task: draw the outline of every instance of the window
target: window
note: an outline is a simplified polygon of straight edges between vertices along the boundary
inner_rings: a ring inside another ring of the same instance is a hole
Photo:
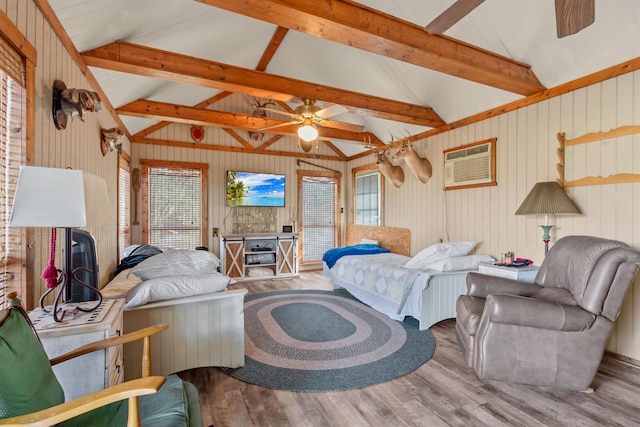
[[[20,166],[25,163],[26,152],[32,152],[34,125],[34,86],[36,53],[34,48],[21,34],[1,10],[0,12],[3,24],[0,28],[0,200],[0,224],[4,233],[0,242],[0,310],[6,306],[6,294],[16,291],[28,308],[32,308],[33,283],[29,283],[25,266],[32,260],[27,260],[27,248],[33,236],[25,227],[8,227],[14,193]]]
[[[208,164],[169,162],[151,160],[141,160],[142,172],[142,197],[143,201],[142,220],[142,237],[143,243],[164,247],[188,249],[194,249],[199,246],[207,246],[207,172]]]
[[[340,198],[340,175],[336,173],[324,172],[298,171],[298,185],[299,214],[301,229],[300,244],[301,264],[318,263],[322,261],[322,257],[325,251],[338,245],[340,240],[339,232],[340,228],[338,205]]]
[[[377,166],[373,165],[369,165],[362,167],[353,169],[352,174],[352,207],[353,216],[352,220],[354,224],[368,225],[377,226],[384,225],[384,216],[383,212],[384,200],[384,178]]]
[[[124,250],[131,244],[130,219],[130,190],[131,186],[130,159],[126,153],[119,153],[118,158],[118,246],[119,262],[124,256]]]

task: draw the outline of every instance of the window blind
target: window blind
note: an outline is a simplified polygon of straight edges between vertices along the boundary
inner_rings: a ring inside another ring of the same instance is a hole
[[[15,188],[26,142],[25,133],[26,91],[24,87],[24,68],[21,55],[12,48],[4,39],[0,36],[0,161],[1,165],[0,182],[0,225],[3,231],[2,241],[0,243],[0,309],[7,305],[6,296],[9,292],[16,291],[24,297],[26,291],[19,287],[24,283],[23,274],[23,266],[22,229],[18,227],[8,227]]]
[[[119,259],[121,260],[124,256],[124,249],[131,244],[130,225],[130,191],[131,185],[130,166],[129,162],[120,154],[118,164],[119,164],[118,183],[118,239]]]
[[[302,252],[302,262],[320,262],[326,250],[335,247],[336,233],[335,211],[336,205],[336,180],[330,177],[310,176],[302,176],[302,233],[303,237]]]
[[[378,226],[380,223],[380,175],[377,171],[370,173],[364,174],[356,176],[356,210],[355,223],[357,224]]]
[[[157,167],[149,166],[148,171],[149,198],[148,203],[148,227],[149,243],[156,246],[190,249],[194,249],[202,244],[201,228],[202,192],[202,173],[200,169],[164,167]]]

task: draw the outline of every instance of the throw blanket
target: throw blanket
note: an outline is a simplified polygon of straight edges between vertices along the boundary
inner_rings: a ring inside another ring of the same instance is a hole
[[[340,248],[333,248],[326,251],[323,255],[323,260],[329,268],[332,268],[339,259],[344,256],[351,255],[377,254],[382,253],[389,253],[389,250],[374,244],[358,244],[356,245],[348,246]]]
[[[117,267],[114,273],[114,277],[118,275],[122,271],[126,269],[131,268],[135,266],[141,262],[152,256],[162,253],[161,249],[157,247],[149,245],[141,245],[134,249],[130,254],[130,255],[122,259],[120,264]]]
[[[409,258],[402,255],[392,254],[378,255],[349,256],[339,259],[331,270],[332,276],[340,281],[338,283],[344,282],[378,296],[385,301],[385,305],[400,313],[413,284],[421,271],[403,268],[402,266]]]

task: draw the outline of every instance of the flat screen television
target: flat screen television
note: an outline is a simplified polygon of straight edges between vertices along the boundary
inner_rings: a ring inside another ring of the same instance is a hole
[[[226,206],[276,207],[285,207],[285,175],[281,174],[250,172],[228,170],[226,176]]]

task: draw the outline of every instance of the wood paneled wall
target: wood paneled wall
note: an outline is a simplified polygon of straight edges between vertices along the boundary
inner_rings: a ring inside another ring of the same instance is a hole
[[[606,131],[616,127],[640,124],[640,70],[513,111],[416,142],[414,146],[420,155],[428,158],[433,166],[433,178],[423,185],[413,177],[405,164],[405,184],[399,189],[386,185],[385,225],[409,227],[412,231],[412,254],[437,241],[473,240],[478,242],[476,252],[489,254],[496,258],[510,249],[516,256],[529,258],[540,264],[544,257],[542,230],[538,225],[544,224],[544,216],[514,216],[515,211],[536,182],[557,180],[557,132],[565,132],[567,138],[575,138],[589,132]],[[565,235],[591,235],[620,240],[640,250],[640,226],[635,215],[640,215],[640,182],[565,188],[566,192],[582,211],[581,215],[552,217],[551,244]],[[589,175],[606,177],[618,173],[640,173],[640,134],[636,134],[567,148],[565,154],[566,180],[573,180]],[[497,187],[443,191],[443,150],[497,136]],[[609,351],[640,361],[640,278],[634,285],[624,304],[608,347]],[[375,161],[372,155],[349,163],[349,169]]]
[[[343,176],[342,188],[344,189],[345,172],[348,165],[344,162],[304,158],[305,162],[298,165],[296,157],[269,156],[203,149],[198,149],[196,144],[193,149],[134,143],[132,149],[132,168],[139,167],[139,159],[154,159],[187,162],[203,162],[209,164],[209,246],[211,251],[219,255],[219,240],[212,236],[212,228],[218,228],[220,234],[232,234],[231,222],[232,208],[225,207],[225,182],[227,170],[235,170],[274,173],[284,173],[286,177],[285,192],[285,208],[275,208],[277,219],[276,223],[277,231],[282,229],[282,225],[290,225],[297,216],[297,173],[298,169],[322,171],[322,167],[340,171]],[[192,142],[189,125],[171,124],[151,134],[150,138],[161,138],[175,141]],[[210,144],[238,146],[237,141],[221,128],[206,127],[204,140],[199,144]],[[215,109],[234,111],[248,105],[248,100],[239,95],[232,95],[213,104]],[[271,148],[276,151],[290,151],[292,146],[297,146],[297,138],[285,137],[274,144]],[[317,148],[312,148],[312,153],[334,155],[332,151],[321,143]],[[132,226],[132,242],[140,242],[140,226]],[[247,132],[237,132],[243,137],[249,141]],[[347,221],[346,210],[342,215],[342,224]],[[343,191],[341,198],[346,207],[346,195]],[[251,142],[255,147],[260,143]]]
[[[108,111],[86,114],[84,123],[76,117],[68,121],[67,129],[57,130],[54,125],[51,110],[53,81],[57,79],[62,80],[68,88],[80,88],[93,90],[55,33],[32,1],[14,0],[0,1],[0,8],[15,24],[37,50],[37,60],[35,84],[35,141],[33,165],[48,167],[81,169],[105,178],[107,182],[110,201],[113,213],[113,221],[108,225],[87,229],[96,238],[100,272],[100,280],[101,286],[107,283],[116,264],[117,256],[116,200],[117,190],[117,156],[115,152],[103,157],[100,150],[100,127],[109,128],[116,125]],[[34,229],[34,255],[35,259],[32,282],[35,287],[34,294],[35,300],[29,303],[37,305],[37,300],[44,290],[44,280],[39,277],[47,263],[49,256],[50,229]],[[57,244],[56,265],[61,268],[63,263],[61,251],[62,241],[60,232]]]

